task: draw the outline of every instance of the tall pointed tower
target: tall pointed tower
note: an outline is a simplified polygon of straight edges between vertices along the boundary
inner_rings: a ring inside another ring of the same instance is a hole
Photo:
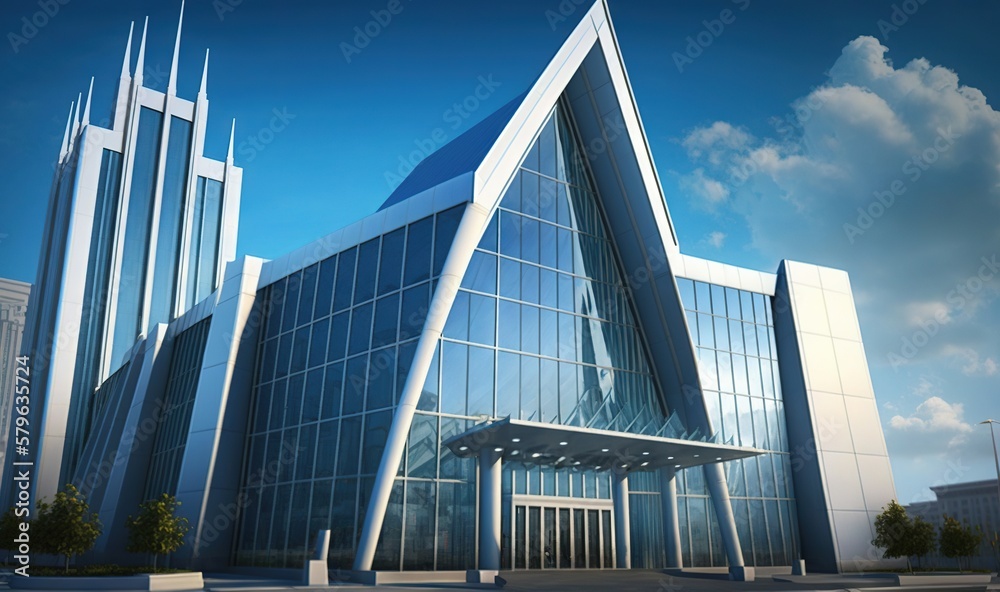
[[[177,75],[184,7],[182,3],[166,93],[143,86],[147,21],[143,26],[135,69],[131,68],[133,32],[130,27],[110,130],[90,123],[93,79],[83,107],[82,96],[71,107],[50,196],[36,286],[31,295],[24,346],[32,361],[33,431],[31,456],[36,459],[35,496],[50,497],[72,474],[96,409],[94,390],[104,379],[129,363],[134,344],[159,323],[167,323],[211,294],[221,283],[224,265],[235,257],[242,174],[231,158],[219,162],[203,156],[208,111],[207,86],[208,56],[207,50],[199,92],[193,102],[177,96]]]

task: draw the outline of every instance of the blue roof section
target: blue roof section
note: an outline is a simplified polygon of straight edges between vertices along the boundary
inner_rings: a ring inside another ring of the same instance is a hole
[[[466,173],[476,170],[526,96],[526,91],[421,161],[378,209],[382,210],[401,202],[412,196]]]

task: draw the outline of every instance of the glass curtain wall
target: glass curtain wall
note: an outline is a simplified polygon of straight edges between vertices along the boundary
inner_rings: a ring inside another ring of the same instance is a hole
[[[401,522],[401,569],[465,569],[475,565],[476,460],[456,458],[440,443],[487,418],[511,417],[531,421],[609,429],[637,430],[666,413],[655,384],[600,207],[566,111],[558,107],[548,121],[513,180],[474,253],[449,316],[411,429],[405,470],[396,485],[405,494],[395,498],[390,510]],[[610,499],[610,473],[590,467],[580,470],[558,469],[507,461],[503,473],[503,494]],[[504,566],[509,568],[513,558],[526,556],[512,549],[509,513],[502,532]]]
[[[120,153],[105,149],[103,153],[97,193],[83,308],[77,352],[76,371],[74,376],[73,393],[80,395],[73,398],[70,433],[80,430],[89,433],[89,427],[98,413],[97,408],[91,405],[91,395],[98,386],[98,368],[102,350],[102,335],[104,327],[115,224],[118,210],[118,197],[122,169]],[[68,439],[64,452],[64,465],[67,475],[74,474],[77,458],[82,450],[86,436]]]
[[[196,183],[196,191],[193,212],[191,244],[188,266],[188,273],[186,303],[188,309],[209,295],[216,289],[219,243],[221,231],[223,198],[223,182],[199,176]]]
[[[158,227],[150,316],[148,323],[149,330],[158,323],[166,323],[174,317],[175,294],[179,259],[190,158],[193,123],[175,116],[170,118],[169,138],[166,157]]]
[[[211,318],[206,318],[175,337],[161,411],[161,420],[156,433],[148,474],[144,499],[154,499],[165,493],[175,495],[180,471],[180,467],[191,421],[204,352],[210,326]]]
[[[791,480],[791,467],[773,326],[771,297],[765,295],[679,278],[678,284],[697,352],[698,363],[709,416],[722,441],[769,450],[771,454],[725,463],[727,479],[746,564],[753,566],[787,565],[800,557],[794,497]],[[677,475],[685,566],[721,566],[726,564],[724,548],[718,534],[717,520],[700,471],[686,470]]]
[[[121,267],[119,271],[119,284],[110,370],[116,370],[139,335],[145,289],[151,220],[155,190],[163,113],[142,106],[139,116],[131,185],[126,215],[126,223]]]
[[[391,421],[429,308],[434,280],[440,273],[465,206],[459,206],[412,223],[309,266],[263,289],[258,297],[267,316],[261,331],[242,491],[248,501],[241,515],[234,560],[241,565],[296,567],[302,566],[319,529],[332,529],[329,563],[332,568],[350,568]],[[376,567],[385,569],[385,555],[398,555],[399,516],[388,515]],[[408,499],[423,509],[436,507],[434,493],[415,487]],[[392,504],[401,502],[403,487],[394,489]]]

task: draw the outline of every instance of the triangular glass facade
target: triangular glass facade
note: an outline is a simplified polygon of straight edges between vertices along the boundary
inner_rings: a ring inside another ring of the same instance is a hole
[[[443,334],[441,411],[457,415],[502,417],[641,433],[659,432],[668,416],[656,387],[603,214],[585,163],[585,157],[564,107],[556,107],[515,176],[473,256]],[[495,389],[486,388],[482,379],[496,375]]]

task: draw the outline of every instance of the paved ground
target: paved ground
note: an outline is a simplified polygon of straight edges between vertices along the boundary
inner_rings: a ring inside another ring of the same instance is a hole
[[[885,581],[872,578],[848,578],[837,576],[811,576],[796,582],[775,582],[769,577],[763,577],[752,583],[730,582],[723,575],[671,576],[655,571],[623,571],[501,572],[506,582],[502,592],[590,592],[625,592],[774,591],[839,590],[850,591],[863,589],[867,592],[928,590],[972,592],[984,592],[987,586],[955,587],[886,587]],[[221,592],[253,592],[323,590],[366,591],[383,590],[421,592],[454,592],[460,590],[499,590],[495,586],[462,584],[419,584],[370,587],[338,583],[326,588],[309,588],[284,580],[274,580],[225,574],[208,574],[205,578],[205,590]],[[0,590],[9,589],[5,582],[0,581]]]
[[[608,592],[643,592],[756,591],[857,590],[864,589],[868,592],[879,592],[883,590],[906,591],[927,590],[974,592],[985,592],[986,586],[958,587],[885,587],[885,581],[872,578],[845,578],[837,576],[818,576],[805,578],[798,582],[775,582],[769,577],[763,577],[752,583],[731,582],[723,575],[671,576],[655,571],[632,570],[628,571],[563,571],[541,572],[502,572],[501,577],[507,580],[502,592]],[[310,590],[308,588],[291,585],[287,582],[231,576],[210,576],[206,577],[206,590],[216,590],[220,592],[233,592],[237,590]],[[462,584],[419,584],[370,587],[340,584],[334,590],[374,590],[415,591],[498,590],[494,586]]]

